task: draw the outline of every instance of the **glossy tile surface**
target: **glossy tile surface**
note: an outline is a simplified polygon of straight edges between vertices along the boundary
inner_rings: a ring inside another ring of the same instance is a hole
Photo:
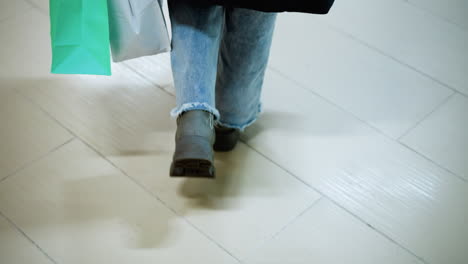
[[[431,78],[463,93],[468,94],[468,86],[466,70],[468,66],[468,54],[465,50],[468,45],[468,31],[457,26],[404,1],[380,0],[358,0],[354,1],[343,1],[336,5],[330,16],[324,17],[323,21],[342,31],[343,33],[359,40],[402,63],[423,73]]]
[[[53,262],[48,259],[45,255],[17,230],[4,217],[0,216],[0,260],[5,264],[28,264],[32,263],[43,264],[52,264]]]
[[[28,85],[34,86],[34,81],[38,79],[46,79],[48,78],[61,79],[65,78],[65,75],[54,75],[50,74],[51,55],[50,34],[48,17],[33,8],[29,8],[0,24],[0,31],[2,35],[2,47],[0,50],[0,55],[2,59],[0,63],[1,68],[0,75],[2,82],[6,82],[11,86],[17,86],[29,82]]]
[[[416,153],[370,128],[362,122],[302,88],[274,73],[269,73],[265,84],[264,95],[265,112],[263,117],[248,130],[244,138],[249,145],[284,168],[305,181],[324,195],[342,206],[420,257],[430,262],[462,263],[468,256],[465,246],[468,228],[464,221],[468,216],[468,185],[458,177],[447,172]],[[433,239],[424,239],[429,232]],[[284,104],[284,101],[295,103]]]
[[[170,152],[164,157],[151,156],[119,157],[113,157],[113,161],[146,186],[169,206],[174,209],[235,255],[242,259],[253,249],[285,226],[318,199],[319,195],[308,187],[254,151],[240,143],[233,152],[224,154],[216,153],[217,180],[185,179],[171,179],[166,176],[167,166],[170,162]]]
[[[35,8],[41,12],[45,14],[49,14],[49,0],[22,0],[25,2],[31,6],[31,7]]]
[[[437,0],[409,0],[410,3],[427,11],[442,19],[449,21],[467,30],[468,30],[468,16],[466,15],[468,12],[468,2],[464,0],[443,0],[445,1]]]
[[[286,76],[293,81],[325,98],[369,124],[385,134],[393,138],[398,138],[426,115],[435,107],[445,100],[453,91],[401,64],[373,50],[352,38],[334,31],[323,24],[325,18],[299,14],[285,14],[280,16],[277,22],[270,63],[272,68]],[[337,1],[338,7],[347,3]],[[303,32],[306,26],[308,31]]]
[[[456,95],[438,109],[402,139],[402,142],[444,167],[467,180],[468,180],[468,98],[461,95]]]
[[[5,87],[0,90],[0,119],[1,123],[0,130],[0,180],[12,174],[17,170],[33,161],[38,159],[45,155],[50,151],[71,139],[73,137],[66,130],[57,124],[37,107],[33,105],[26,99],[13,90],[4,91]],[[6,83],[0,80],[4,84]]]
[[[48,156],[43,160],[29,167],[3,182],[0,186],[0,210],[25,232],[58,263],[185,263],[190,258],[194,263],[237,263],[237,261],[190,225],[172,212],[159,201],[144,191],[127,177],[80,141],[75,140]]]
[[[389,241],[384,237],[374,232],[366,225],[358,221],[352,216],[326,199],[322,199],[317,204],[275,237],[260,247],[247,259],[246,263],[259,264],[274,264],[287,263],[296,264],[319,263],[327,264],[352,263],[372,264],[377,263],[413,263],[424,263]]]
[[[170,61],[170,53],[165,53],[154,56],[149,56],[135,59],[124,62],[125,65],[136,72],[140,74],[155,85],[160,87],[172,94],[176,94],[175,93],[173,85],[173,80]]]
[[[0,4],[0,22],[2,22],[8,19],[13,18],[26,11],[30,8],[30,6],[26,4],[23,0],[19,1],[1,1]]]
[[[0,34],[2,38],[0,68],[0,118],[1,122],[0,131],[0,180],[20,168],[48,153],[49,151],[71,139],[72,135],[39,108],[15,90],[18,86],[29,85],[36,88],[34,80],[48,73],[48,64],[50,54],[48,46],[47,20],[31,8],[27,7],[15,12],[15,15],[0,23]],[[28,36],[36,40],[36,42],[26,41],[24,36]]]

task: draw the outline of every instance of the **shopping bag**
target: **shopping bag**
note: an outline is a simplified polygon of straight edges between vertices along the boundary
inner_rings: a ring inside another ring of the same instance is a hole
[[[52,73],[67,74],[80,74],[111,75],[109,39],[109,26],[108,19],[107,0],[50,0],[50,15],[52,54],[52,65],[51,69]]]
[[[108,0],[109,16],[110,42],[113,62],[118,62],[130,59],[144,56],[153,55],[165,52],[170,51],[170,41],[162,9],[161,4],[158,0]]]

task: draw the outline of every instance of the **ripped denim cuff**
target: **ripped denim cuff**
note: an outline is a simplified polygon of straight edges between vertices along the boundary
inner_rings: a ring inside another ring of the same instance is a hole
[[[211,113],[214,115],[214,119],[215,121],[219,120],[220,115],[218,110],[207,103],[204,103],[195,102],[191,103],[186,103],[180,106],[175,108],[171,111],[170,115],[175,118],[179,116],[181,113],[192,110],[203,110]]]

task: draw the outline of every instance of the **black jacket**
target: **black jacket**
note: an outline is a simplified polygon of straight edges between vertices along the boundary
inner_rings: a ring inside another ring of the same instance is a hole
[[[219,5],[227,7],[232,7],[245,8],[257,10],[267,12],[298,12],[318,14],[327,14],[334,2],[334,0],[183,0],[193,3],[204,5]]]

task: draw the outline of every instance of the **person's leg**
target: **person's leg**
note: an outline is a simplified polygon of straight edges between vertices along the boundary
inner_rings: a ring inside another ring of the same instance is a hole
[[[200,7],[184,1],[169,0],[169,7],[172,29],[172,48],[171,59],[176,95],[177,106],[171,112],[172,116],[177,117],[176,147],[170,170],[170,176],[211,177],[215,177],[214,158],[213,151],[214,135],[213,118],[219,119],[219,113],[215,107],[215,85],[220,38],[224,21],[224,8],[216,6]]]
[[[219,6],[196,6],[186,1],[168,0],[172,31],[172,46],[171,59],[172,69],[176,94],[176,101],[177,107],[171,111],[171,115],[175,117],[179,116],[183,112],[196,109],[211,112],[217,120],[220,113],[216,110],[215,101],[215,84],[220,41],[224,20],[224,8]]]
[[[218,67],[216,89],[216,106],[220,113],[220,118],[217,123],[224,127],[233,128],[241,131],[255,121],[261,110],[260,96],[265,72],[267,66],[275,23],[276,17],[276,13],[266,13],[252,10],[236,8],[230,9],[226,9],[226,20],[223,35],[218,63]]]

